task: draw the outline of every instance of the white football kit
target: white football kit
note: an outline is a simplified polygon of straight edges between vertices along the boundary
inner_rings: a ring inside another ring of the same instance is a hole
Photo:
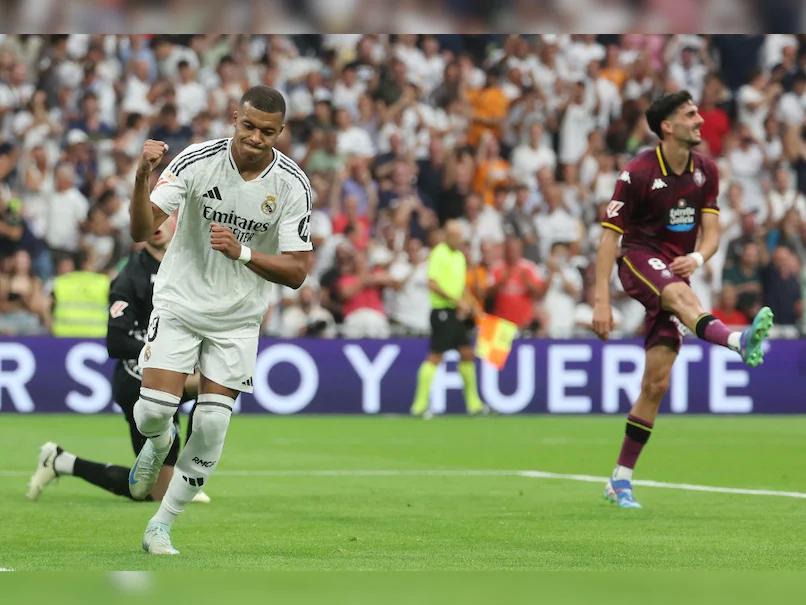
[[[141,368],[152,367],[190,373],[198,366],[204,376],[227,387],[251,393],[260,323],[269,303],[273,284],[263,279],[237,260],[232,260],[211,247],[209,235],[213,222],[229,228],[240,242],[253,250],[273,255],[284,252],[311,250],[310,229],[312,194],[310,183],[301,169],[289,158],[275,149],[273,161],[257,178],[246,182],[238,171],[231,154],[232,139],[221,139],[188,146],[165,169],[151,194],[151,201],[167,214],[179,210],[176,232],[160,266],[154,288],[152,313],[144,347],[140,355]]]

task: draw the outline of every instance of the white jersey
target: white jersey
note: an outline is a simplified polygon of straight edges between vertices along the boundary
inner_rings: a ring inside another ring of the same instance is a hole
[[[284,252],[311,250],[310,229],[312,194],[309,181],[301,169],[289,158],[275,149],[273,161],[259,176],[247,183],[237,169],[231,154],[232,139],[220,139],[192,145],[183,150],[165,169],[151,194],[151,201],[169,215],[179,209],[176,233],[159,268],[153,292],[154,307],[175,313],[200,334],[221,333],[236,337],[244,337],[256,334],[270,300],[273,285],[236,260],[229,259],[222,252],[212,249],[210,242],[211,224],[217,223],[230,229],[242,244],[262,253],[274,255]]]

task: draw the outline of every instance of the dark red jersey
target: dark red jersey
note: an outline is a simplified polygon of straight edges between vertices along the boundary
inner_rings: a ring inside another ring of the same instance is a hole
[[[659,145],[653,149],[641,152],[629,162],[619,176],[615,190],[602,226],[622,234],[622,251],[638,248],[652,250],[664,254],[670,259],[694,251],[702,212],[719,214],[717,203],[718,185],[718,170],[713,161],[698,153],[691,152],[684,172],[679,175],[672,173]]]

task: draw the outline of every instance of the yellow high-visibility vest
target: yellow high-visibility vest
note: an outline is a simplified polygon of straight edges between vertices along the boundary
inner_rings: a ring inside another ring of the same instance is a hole
[[[92,272],[74,271],[55,278],[53,292],[55,299],[52,330],[54,336],[86,338],[105,337],[107,332],[108,300],[110,281],[108,275]]]

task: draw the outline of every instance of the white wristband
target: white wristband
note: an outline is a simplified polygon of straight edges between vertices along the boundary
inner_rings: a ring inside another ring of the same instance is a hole
[[[238,260],[241,263],[245,265],[250,262],[252,257],[252,253],[251,248],[247,247],[248,246],[241,245],[241,249],[240,254]]]
[[[702,266],[704,263],[704,258],[702,254],[698,252],[692,252],[687,255],[695,260],[698,268]]]

